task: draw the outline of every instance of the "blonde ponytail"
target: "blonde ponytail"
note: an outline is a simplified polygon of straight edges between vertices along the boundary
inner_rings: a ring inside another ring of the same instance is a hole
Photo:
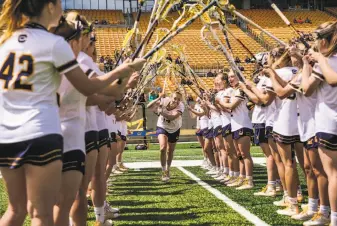
[[[7,39],[11,37],[13,33],[21,27],[24,21],[23,16],[23,14],[21,10],[23,0],[6,0],[3,5],[0,18],[0,26],[1,28],[5,28],[4,34],[2,36],[0,40],[0,45],[4,43]]]

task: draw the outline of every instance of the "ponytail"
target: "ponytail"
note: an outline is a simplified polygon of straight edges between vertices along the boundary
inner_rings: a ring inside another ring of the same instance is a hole
[[[0,27],[6,28],[5,29],[4,33],[2,36],[0,40],[0,44],[3,44],[6,40],[12,36],[12,34],[22,26],[23,21],[22,2],[25,0],[6,0],[3,5],[0,18]]]
[[[5,28],[5,31],[0,40],[0,44],[3,44],[7,39],[11,37],[14,32],[21,28],[28,18],[40,16],[46,4],[51,2],[56,5],[56,0],[5,0],[1,13],[0,20],[0,27]]]

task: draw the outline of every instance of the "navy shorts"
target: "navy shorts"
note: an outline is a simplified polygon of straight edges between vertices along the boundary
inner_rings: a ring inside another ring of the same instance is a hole
[[[157,130],[157,135],[162,134],[168,137],[168,142],[171,143],[176,143],[179,139],[180,133],[180,129],[173,133],[169,133],[164,129],[160,127],[157,127],[156,132]]]
[[[25,164],[29,164],[37,166],[43,166],[58,160],[62,161],[63,153],[63,137],[59,134],[51,134],[45,136],[25,141],[14,143],[10,143],[0,144],[0,167],[7,167],[11,169],[16,169],[20,167]]]
[[[280,143],[288,145],[291,144],[298,143],[300,142],[300,138],[299,135],[290,136],[286,136],[279,134],[274,131],[273,132],[273,136],[275,141]]]
[[[117,133],[120,138],[122,141],[126,141],[127,139],[125,135],[122,135],[120,131],[117,132],[119,133]]]
[[[63,154],[63,167],[62,172],[72,171],[73,170],[81,172],[84,176],[85,170],[85,159],[86,155],[80,150],[73,150]]]
[[[214,137],[213,132],[213,128],[209,128],[211,129],[207,129],[205,132],[204,137],[207,139],[213,139]]]
[[[98,141],[99,138],[98,131],[89,131],[85,133],[85,137],[86,151],[87,154],[92,151],[95,150],[99,150]]]
[[[263,143],[268,143],[268,138],[266,136],[266,131],[265,124],[263,123],[259,124],[253,124],[254,132],[254,143],[255,145],[259,145]]]
[[[308,140],[305,142],[304,143],[304,148],[307,150],[313,149],[317,149],[318,148],[318,144],[317,139],[314,135],[314,137],[312,137]]]
[[[273,138],[273,127],[269,126],[267,126],[265,130],[265,134],[267,135],[265,135],[267,139],[272,138]]]
[[[231,130],[231,124],[226,125],[225,127],[223,127],[222,131],[222,135],[224,138],[231,134],[232,133]]]
[[[214,138],[220,136],[221,135],[222,136],[223,129],[222,126],[219,126],[213,129],[213,136]]]
[[[109,141],[109,133],[108,129],[104,129],[100,131],[99,130],[98,136],[99,134],[99,143],[98,141],[99,148],[104,147],[102,146],[108,145]]]
[[[242,128],[238,130],[232,132],[233,139],[236,140],[240,139],[242,137],[246,136],[250,137],[254,134],[252,129],[248,128]]]
[[[200,129],[199,128],[196,132],[196,136],[198,137],[202,137],[203,135],[203,131]]]
[[[110,142],[113,143],[117,143],[117,134],[115,132],[111,132],[110,135]]]
[[[331,134],[320,132],[318,133],[316,133],[317,143],[318,141],[318,146],[321,147],[325,148],[329,150],[336,151],[337,149],[337,135]]]

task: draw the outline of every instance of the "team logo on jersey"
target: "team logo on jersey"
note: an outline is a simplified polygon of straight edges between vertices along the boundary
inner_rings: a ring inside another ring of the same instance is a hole
[[[292,69],[292,73],[295,74],[297,73],[297,70],[296,69]]]
[[[19,42],[22,43],[26,42],[27,38],[27,35],[25,34],[23,34],[19,36],[18,39]]]

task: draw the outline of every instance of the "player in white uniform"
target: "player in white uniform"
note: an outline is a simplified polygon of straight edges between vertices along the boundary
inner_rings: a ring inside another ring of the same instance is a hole
[[[253,180],[253,161],[250,154],[250,138],[253,134],[252,128],[252,124],[248,114],[249,111],[246,105],[248,101],[244,93],[239,87],[239,81],[237,77],[232,70],[229,74],[229,81],[234,90],[231,97],[230,103],[226,103],[222,102],[221,105],[225,108],[229,109],[232,113],[231,122],[231,127],[233,135],[234,142],[243,160],[245,171],[242,166],[240,169],[240,176],[237,181],[226,186],[237,186],[236,190],[241,190],[250,189],[254,187]]]
[[[224,183],[229,184],[236,180],[239,175],[239,163],[235,147],[234,146],[231,128],[231,112],[226,108],[222,107],[221,103],[229,103],[234,89],[229,86],[228,75],[226,74],[219,74],[215,79],[216,85],[218,89],[222,91],[217,97],[216,101],[221,111],[222,126],[223,128],[222,135],[224,139],[225,148],[226,154],[228,161],[229,169],[228,176],[219,181]]]
[[[255,105],[252,116],[252,120],[254,131],[254,143],[260,146],[262,150],[266,157],[267,172],[268,178],[268,185],[259,192],[253,194],[259,196],[267,196],[276,197],[276,180],[275,163],[268,142],[268,138],[266,135],[266,118],[267,120],[266,113],[268,108],[261,102],[254,92],[251,91],[251,87],[241,83],[241,88],[249,98]],[[256,88],[259,92],[263,92],[265,88],[267,79],[265,76],[259,75],[258,74]]]
[[[0,141],[1,159],[12,159],[2,163],[1,172],[6,184],[9,195],[9,209],[1,219],[1,225],[22,225],[26,214],[27,200],[31,200],[27,210],[31,215],[32,225],[53,225],[53,214],[54,198],[58,194],[61,183],[63,141],[56,97],[56,93],[61,81],[60,73],[65,75],[70,82],[84,95],[90,95],[110,84],[119,77],[129,76],[130,69],[126,70],[129,73],[110,74],[104,80],[98,79],[91,81],[92,85],[88,86],[89,80],[78,66],[74,54],[69,45],[62,37],[49,33],[45,27],[57,26],[62,12],[60,1],[37,1],[31,2],[23,1],[17,2],[5,1],[1,18],[1,26],[8,28],[2,38],[0,50],[2,70],[6,76],[1,78],[1,120],[0,124],[1,130]],[[18,30],[18,25],[25,15],[28,20],[25,28]],[[50,178],[54,178],[48,183],[44,182]],[[42,39],[45,45],[39,45]],[[12,73],[19,75],[13,78]],[[43,171],[39,166],[43,165]],[[29,174],[24,173],[28,170]]]
[[[309,56],[304,57],[304,64],[302,80],[302,85],[304,92],[308,95],[312,94],[313,90],[317,90],[317,102],[315,110],[315,132],[318,145],[319,155],[323,164],[324,171],[326,172],[329,184],[328,185],[328,191],[331,208],[331,225],[336,226],[337,224],[337,197],[336,193],[337,187],[337,182],[336,178],[337,172],[337,137],[337,122],[336,118],[337,114],[336,100],[337,94],[336,81],[337,71],[336,42],[331,40],[336,40],[337,36],[336,22],[326,22],[319,26],[315,32],[317,37],[316,42],[316,46],[318,46],[318,53],[313,51],[309,52]],[[305,225],[318,225],[318,223],[324,224],[328,224],[328,210],[323,211],[320,207],[319,221],[315,219],[310,221]],[[317,62],[315,66],[312,69],[308,62],[309,61]]]
[[[278,81],[283,80],[285,84],[294,78],[298,71],[299,70],[295,67],[288,66],[294,63],[294,65],[297,61],[296,57],[291,57],[286,52],[276,64],[282,69],[271,70],[273,69],[266,69],[262,72],[269,77],[272,84],[266,84],[267,87],[272,86],[278,97],[276,97],[275,102],[277,110],[275,114],[275,118],[273,130],[274,137],[276,141],[277,148],[282,158],[283,163],[285,167],[285,177],[286,189],[288,192],[288,200],[290,204],[286,209],[278,210],[277,212],[282,215],[292,216],[298,213],[298,208],[297,189],[299,185],[298,175],[296,167],[295,154],[293,147],[300,141],[297,122],[298,118],[296,95],[294,94],[289,95],[281,91]],[[302,166],[304,165],[303,152],[303,145],[297,145],[301,148],[296,148],[297,157]],[[278,75],[280,79],[276,79]]]
[[[276,179],[276,191],[281,191],[282,189],[280,185],[281,184],[284,190],[283,198],[279,201],[275,201],[273,205],[280,206],[287,206],[287,193],[285,183],[284,165],[281,159],[281,157],[277,149],[276,144],[274,140],[273,133],[273,128],[276,109],[275,101],[276,95],[269,78],[265,77],[264,79],[266,84],[263,86],[264,90],[257,89],[255,85],[249,81],[246,81],[247,88],[251,90],[258,98],[260,102],[266,106],[266,136],[268,139],[268,143],[276,165],[279,178],[280,179]],[[267,55],[265,60],[263,60],[263,65],[267,64],[270,68],[274,63],[282,54],[284,50],[281,48],[276,48]]]
[[[202,166],[206,166],[207,164],[207,154],[204,147],[205,146],[204,135],[205,132],[208,128],[208,118],[206,115],[206,114],[201,105],[201,98],[197,97],[196,102],[193,109],[189,104],[187,107],[191,114],[192,119],[193,118],[196,118],[196,135],[199,142],[202,148],[204,159]]]
[[[216,99],[223,95],[224,92],[223,87],[218,87],[219,79],[221,80],[220,76],[224,76],[223,74],[219,74],[215,80],[214,81],[214,85],[217,90],[216,89],[217,92],[214,97],[214,100],[208,102],[208,106],[210,110],[210,118],[212,122],[213,126],[213,133],[216,151],[215,154],[218,168],[217,170],[208,172],[207,174],[213,174],[217,181],[218,180],[222,180],[226,177],[227,177],[229,173],[227,153],[226,154],[223,136],[223,125],[221,115],[221,108],[217,105],[216,100]]]
[[[175,92],[169,97],[162,98],[161,96],[155,100],[148,104],[148,109],[149,108],[159,102],[160,104],[157,111],[159,115],[157,126],[157,132],[160,148],[161,155],[162,177],[162,181],[168,182],[170,178],[169,172],[172,161],[176,143],[179,139],[180,131],[182,124],[182,115],[184,111],[184,106],[181,101],[182,97],[181,93]]]

